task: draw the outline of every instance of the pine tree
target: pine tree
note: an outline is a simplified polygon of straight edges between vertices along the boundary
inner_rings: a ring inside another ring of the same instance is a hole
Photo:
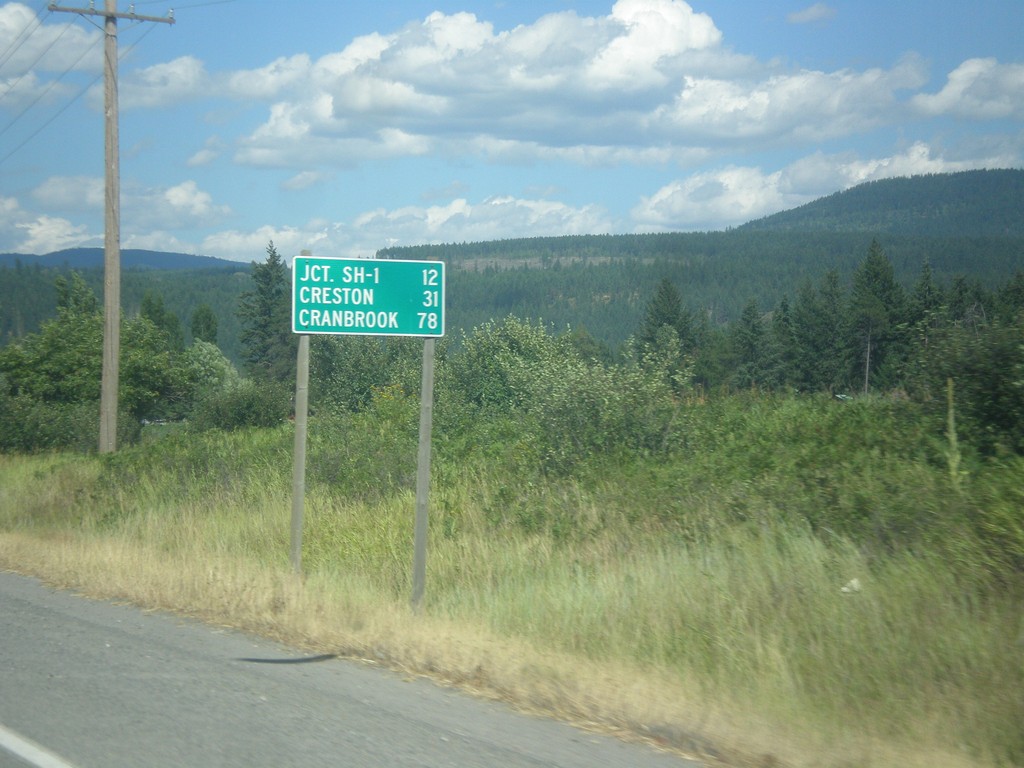
[[[795,378],[795,364],[796,346],[791,307],[787,297],[783,296],[776,310],[772,315],[766,356],[767,382],[770,386],[792,385]]]
[[[695,321],[692,313],[683,307],[681,297],[675,285],[667,278],[662,278],[653,297],[647,306],[642,324],[637,337],[641,348],[655,344],[661,327],[668,326],[675,330],[684,353],[692,353],[695,346]]]
[[[977,279],[969,279],[963,275],[957,275],[949,292],[949,311],[952,322],[966,328],[975,329],[988,321],[988,307],[991,302],[991,298]]]
[[[208,304],[204,303],[196,308],[192,315],[190,323],[193,340],[198,340],[208,342],[216,345],[217,341],[218,324],[217,317],[212,308]]]
[[[682,314],[682,303],[680,294],[672,282],[667,278],[663,278],[660,282],[653,297],[646,307],[645,315],[637,339],[641,346],[649,346],[654,344],[659,330],[664,326],[675,328],[679,324]]]
[[[746,304],[739,320],[732,328],[730,334],[730,346],[733,359],[733,371],[731,383],[738,388],[746,388],[766,385],[768,376],[765,352],[765,328],[756,300],[752,299]]]
[[[165,308],[163,296],[151,290],[146,290],[141,301],[140,310],[141,317],[148,319],[158,329],[164,332],[172,349],[180,352],[184,347],[184,338],[178,316]]]
[[[941,325],[943,320],[945,296],[941,288],[934,282],[930,262],[926,259],[923,263],[921,273],[908,302],[908,322],[916,337],[916,341],[924,347],[928,346],[933,330]]]
[[[254,378],[286,383],[294,381],[296,360],[297,338],[291,331],[290,280],[287,267],[271,241],[267,247],[267,258],[263,263],[253,262],[252,269],[253,290],[244,292],[240,297],[237,313],[243,328],[241,339],[246,367]]]
[[[997,291],[996,300],[997,317],[1000,321],[1008,325],[1018,321],[1019,316],[1024,312],[1024,271],[1017,271],[1012,279]]]
[[[905,295],[900,285],[895,281],[892,265],[877,240],[873,240],[866,257],[854,274],[849,309],[849,325],[851,349],[857,350],[858,366],[862,372],[863,392],[869,392],[872,372],[877,371],[887,362],[886,358],[893,350],[900,337],[901,325],[905,320]]]
[[[846,385],[846,349],[844,341],[844,298],[837,271],[829,270],[823,277],[817,290],[809,280],[801,285],[791,312],[793,340],[793,365],[794,385],[803,390],[832,390]]]

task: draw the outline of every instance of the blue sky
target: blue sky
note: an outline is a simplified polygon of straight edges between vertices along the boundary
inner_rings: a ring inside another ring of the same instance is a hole
[[[176,24],[119,22],[123,247],[179,251],[244,261],[261,260],[270,239],[286,257],[307,249],[320,256],[370,256],[380,247],[549,235],[724,229],[872,179],[978,168],[1024,168],[1024,1],[885,0],[768,1],[592,0],[395,0],[388,2],[223,0],[137,1],[136,13],[162,17],[173,7]],[[102,35],[98,20],[48,10],[46,1],[0,2],[0,252],[40,253],[103,242]],[[89,0],[65,0],[60,7],[86,7]]]

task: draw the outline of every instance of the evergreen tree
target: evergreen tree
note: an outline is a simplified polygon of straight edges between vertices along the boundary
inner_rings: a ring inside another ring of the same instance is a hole
[[[844,343],[844,298],[837,271],[831,269],[823,277],[819,286],[816,290],[809,280],[800,285],[792,311],[794,383],[802,390],[831,390],[845,386],[846,350]]]
[[[217,341],[218,323],[217,317],[212,308],[208,304],[204,303],[199,305],[193,313],[190,322],[193,341],[202,341],[216,345]]]
[[[949,311],[951,322],[969,329],[976,329],[988,320],[988,311],[991,298],[977,279],[969,279],[963,275],[956,275],[949,293]]]
[[[646,307],[644,317],[637,338],[641,349],[656,344],[660,329],[666,326],[670,327],[676,332],[683,354],[693,355],[699,343],[700,334],[697,321],[693,313],[683,306],[681,296],[672,281],[667,278],[662,278],[651,300]]]
[[[877,240],[873,240],[866,257],[854,274],[849,309],[849,324],[851,347],[856,353],[858,368],[862,371],[863,391],[868,393],[872,373],[881,369],[891,354],[900,338],[901,325],[905,320],[905,297],[902,287],[895,281],[892,265]]]
[[[287,267],[271,241],[267,247],[267,258],[263,263],[253,262],[252,269],[253,290],[244,292],[240,297],[237,313],[243,328],[241,338],[247,370],[256,378],[285,383],[294,382],[296,360],[297,338],[291,331],[290,280]]]
[[[176,314],[166,309],[162,295],[148,289],[144,294],[141,302],[140,311],[141,317],[148,319],[156,328],[164,332],[167,336],[168,342],[172,349],[180,352],[184,347],[184,339],[179,318]]]
[[[1004,285],[997,293],[996,300],[997,318],[1003,323],[1008,325],[1018,321],[1024,309],[1024,271],[1018,271],[1011,280]]]
[[[927,347],[933,331],[942,324],[944,311],[944,294],[942,290],[934,281],[930,264],[927,258],[923,264],[920,276],[909,299],[908,314],[908,322],[915,332],[915,341]]]
[[[697,334],[693,313],[683,307],[679,292],[669,279],[663,277],[647,307],[637,340],[640,363],[666,367],[666,376],[673,382],[689,381],[693,376],[692,368]]]
[[[829,390],[848,386],[847,367],[847,348],[845,342],[845,296],[837,270],[829,270],[823,278],[819,289],[820,309],[822,316],[821,338],[819,343],[821,356],[818,366],[823,384]]]
[[[772,317],[767,347],[766,362],[768,376],[766,382],[771,386],[781,386],[792,385],[795,379],[795,362],[796,346],[791,307],[787,297],[784,295]]]
[[[673,328],[680,336],[679,327],[682,322],[683,312],[681,296],[673,283],[667,278],[663,278],[659,283],[655,293],[646,308],[644,318],[637,339],[642,348],[655,344],[660,329],[665,326]]]
[[[733,373],[731,379],[733,386],[744,388],[767,385],[767,370],[765,350],[765,327],[756,300],[752,299],[746,304],[739,320],[732,328],[730,334],[730,346],[733,359]]]

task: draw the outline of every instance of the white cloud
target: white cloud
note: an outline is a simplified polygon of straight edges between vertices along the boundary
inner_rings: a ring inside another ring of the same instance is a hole
[[[123,108],[144,107],[150,108],[170,106],[209,95],[212,90],[212,82],[202,62],[193,56],[183,56],[169,62],[156,65],[132,72],[119,81],[119,103]]]
[[[667,83],[670,76],[658,68],[662,60],[693,50],[701,50],[717,46],[721,40],[721,33],[707,14],[697,13],[686,3],[679,0],[618,0],[612,10],[611,19],[624,30],[596,54],[587,71],[587,78],[591,85],[598,88],[616,88],[628,90]]]
[[[14,244],[22,235],[17,226],[27,221],[28,217],[21,208],[18,200],[13,197],[0,196],[0,244],[0,251],[17,250]]]
[[[188,180],[169,187],[143,187],[130,181],[122,183],[121,191],[122,229],[129,235],[136,234],[139,229],[166,229],[214,224],[219,223],[232,213],[228,206],[215,204],[211,195],[200,189],[196,181]],[[32,192],[33,200],[50,211],[58,211],[65,214],[89,214],[101,222],[105,203],[105,183],[102,177],[75,176],[71,177],[50,177]]]
[[[45,207],[63,212],[102,211],[105,200],[105,185],[102,177],[75,176],[55,176],[47,179],[32,192],[33,199]]]
[[[760,168],[731,166],[697,174],[669,183],[641,201],[632,211],[635,228],[639,232],[669,231],[718,230],[795,207],[836,191],[878,179],[960,171],[981,167],[1006,167],[1001,161],[953,160],[934,156],[930,147],[918,141],[902,152],[888,157],[860,159],[848,154],[828,155],[818,152],[803,158],[778,171],[767,173]]]
[[[401,34],[401,45],[392,45],[388,52],[388,57],[396,73],[414,80],[428,75],[437,75],[443,78],[451,75],[450,66],[455,62],[471,59],[494,39],[493,26],[489,23],[479,21],[473,13],[460,12],[450,15],[434,11],[422,23],[407,25]]]
[[[933,157],[931,148],[923,142],[915,142],[902,153],[888,157],[859,161],[855,160],[841,166],[841,171],[844,178],[843,188],[847,188],[861,183],[880,179],[927,174],[954,172],[978,167],[977,161],[953,161],[938,157]]]
[[[129,233],[122,236],[122,248],[139,249],[177,253],[197,253],[194,244],[182,241],[175,234],[162,230],[155,230],[139,233]]]
[[[17,226],[24,232],[24,239],[14,248],[17,252],[33,254],[43,254],[68,248],[86,245],[95,245],[102,240],[102,236],[90,235],[85,225],[76,225],[64,218],[42,215],[33,220]]]
[[[391,210],[379,209],[362,214],[354,222],[353,229],[359,233],[361,240],[378,238],[382,246],[391,240],[404,244],[491,240],[504,238],[564,234],[578,234],[611,231],[612,223],[606,213],[595,206],[573,207],[557,201],[520,199],[508,196],[490,198],[474,205],[461,197],[446,204],[425,207],[409,206]]]
[[[898,103],[898,92],[922,84],[925,78],[920,62],[914,58],[907,58],[891,70],[873,69],[862,72],[844,70],[830,73],[806,70],[790,74],[775,75],[756,83],[705,78],[685,77],[682,89],[672,104],[658,109],[652,122],[663,134],[689,137],[692,141],[713,144],[748,140],[752,138],[795,141],[813,141],[851,134],[891,120]]]
[[[375,33],[356,38],[340,52],[326,55],[318,60],[312,70],[312,76],[320,83],[330,83],[335,81],[339,78],[354,72],[362,66],[380,59],[381,55],[392,45],[393,41],[390,37]]]
[[[333,178],[333,174],[329,174],[316,171],[303,171],[283,182],[282,187],[287,190],[300,190],[309,188]]]
[[[235,160],[244,164],[286,166],[318,156],[322,165],[345,165],[373,158],[410,156],[433,151],[463,155],[474,147],[502,145],[534,150],[531,160],[553,150],[584,157],[622,153],[624,158],[652,150],[671,155],[672,147],[663,136],[649,137],[652,111],[671,100],[684,72],[724,73],[750,69],[754,62],[720,48],[721,33],[706,14],[697,13],[683,0],[620,0],[608,16],[584,19],[571,12],[548,14],[534,23],[499,33],[473,15],[433,13],[421,23],[408,24],[393,35],[360,37],[338,54],[328,54],[312,64],[309,77],[296,78],[293,88],[255,88],[265,97],[274,96],[266,120],[244,140]],[[229,83],[267,80],[264,70],[250,70],[225,77]]]
[[[207,146],[192,155],[186,162],[187,167],[200,167],[208,165],[216,160],[220,154],[218,150],[211,146]]]
[[[13,77],[23,75],[30,67],[39,72],[62,73],[69,69],[82,71],[99,72],[101,64],[99,57],[82,55],[100,44],[103,35],[95,28],[83,26],[75,22],[74,17],[68,16],[61,23],[45,24],[27,4],[13,2],[0,6],[0,38],[6,58],[3,65],[6,77]]]
[[[13,114],[15,109],[21,110],[44,98],[48,93],[52,99],[65,97],[67,89],[56,86],[54,90],[50,90],[52,83],[43,83],[34,71],[7,77],[0,77],[0,98],[2,98],[2,106],[9,108]]]
[[[331,118],[335,115],[396,113],[409,114],[421,113],[434,114],[442,112],[448,101],[441,97],[419,93],[412,84],[377,77],[361,76],[353,76],[344,80],[335,87],[331,94],[333,108]]]
[[[802,198],[785,195],[780,188],[781,172],[766,174],[759,169],[730,166],[720,170],[698,174],[666,185],[649,197],[645,197],[631,212],[638,232],[656,231],[717,229],[741,223],[804,202]]]
[[[72,223],[67,218],[31,212],[23,209],[16,198],[0,196],[0,237],[4,244],[1,250],[29,254],[41,254],[76,246],[102,244],[102,235],[91,235],[86,226]]]
[[[803,24],[819,22],[830,20],[836,16],[837,11],[823,2],[818,2],[802,10],[788,14],[786,18],[789,23],[794,24]]]
[[[305,249],[315,250],[310,246],[322,239],[322,234],[305,231],[294,227],[277,227],[266,225],[249,232],[243,232],[232,230],[216,233],[203,239],[200,250],[205,255],[239,261],[262,261],[265,257],[266,247],[271,240],[280,254],[290,258]]]
[[[166,205],[166,215],[179,222],[184,218],[197,222],[204,222],[217,221],[230,214],[230,207],[214,204],[212,196],[208,193],[199,189],[195,181],[189,180],[164,190],[160,196]]]
[[[235,73],[228,77],[227,86],[233,96],[248,99],[272,99],[282,92],[300,85],[308,77],[311,66],[311,60],[307,54],[299,54],[287,58],[281,57],[262,68]]]
[[[397,245],[474,241],[548,235],[603,233],[615,231],[615,224],[605,211],[596,206],[574,207],[558,201],[503,196],[472,203],[461,197],[442,205],[406,206],[393,209],[380,208],[364,212],[349,223],[312,221],[300,227],[263,226],[249,232],[234,230],[222,232],[205,237],[200,251],[207,255],[243,261],[258,259],[271,239],[283,256],[291,257],[306,248],[319,255],[349,257],[371,257],[381,248]]]
[[[925,114],[930,116],[946,114],[974,119],[1024,118],[1024,64],[1001,64],[993,58],[977,58],[965,61],[948,75],[946,86],[936,94],[918,94],[911,99],[912,105]]]
[[[921,87],[927,79],[923,60],[909,55],[890,69],[788,70],[735,54],[722,45],[722,34],[711,18],[681,0],[619,0],[606,17],[581,17],[572,12],[553,13],[500,34],[471,14],[433,14],[390,35],[367,36],[310,64],[309,76],[300,76],[308,63],[299,57],[279,60],[267,69],[239,72],[225,78],[230,83],[256,81],[250,92],[274,97],[264,122],[241,141],[235,160],[246,165],[343,167],[377,159],[434,153],[449,157],[518,158],[513,161],[548,162],[552,156],[585,164],[652,162],[688,163],[731,147],[747,150],[753,139],[781,146],[841,137],[903,120],[907,111],[905,92]]]

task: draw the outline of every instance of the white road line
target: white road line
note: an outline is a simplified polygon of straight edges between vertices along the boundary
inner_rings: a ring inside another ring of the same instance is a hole
[[[38,768],[75,768],[71,764],[49,751],[12,731],[0,724],[0,748],[9,752]]]

